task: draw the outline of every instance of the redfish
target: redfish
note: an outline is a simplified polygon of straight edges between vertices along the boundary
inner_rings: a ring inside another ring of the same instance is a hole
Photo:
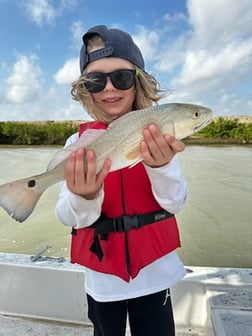
[[[64,170],[69,156],[72,152],[81,147],[95,152],[97,163],[97,172],[99,172],[103,164],[105,159],[109,158],[112,163],[110,171],[113,171],[134,165],[142,160],[140,150],[140,144],[142,140],[142,131],[151,124],[155,124],[160,130],[162,134],[167,134],[172,135],[181,140],[194,134],[210,123],[212,118],[212,113],[211,109],[199,105],[176,103],[169,103],[130,112],[111,122],[106,130],[102,129],[97,130],[91,129],[85,131],[79,139],[75,143],[60,150],[53,156],[48,165],[47,169],[44,173],[4,184],[0,186],[0,206],[15,220],[22,222],[31,214],[44,191],[49,187],[56,183],[61,182],[64,178]]]

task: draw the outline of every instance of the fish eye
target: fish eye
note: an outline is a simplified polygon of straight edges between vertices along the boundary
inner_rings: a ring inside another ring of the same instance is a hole
[[[193,118],[196,119],[200,117],[201,113],[199,111],[195,111],[193,114]]]

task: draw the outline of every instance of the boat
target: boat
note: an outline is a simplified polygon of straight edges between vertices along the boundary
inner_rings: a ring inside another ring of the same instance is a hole
[[[11,336],[15,335],[24,336],[30,335],[43,336],[47,335],[92,336],[92,326],[87,315],[87,304],[84,289],[85,272],[81,266],[70,263],[69,259],[43,256],[41,252],[38,256],[7,253],[0,253],[0,336]],[[171,294],[173,305],[177,336],[252,336],[252,269],[188,266],[185,278],[171,289]],[[130,335],[129,327],[126,336]]]

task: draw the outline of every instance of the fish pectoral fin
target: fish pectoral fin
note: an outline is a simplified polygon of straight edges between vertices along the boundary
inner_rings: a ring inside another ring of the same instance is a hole
[[[0,206],[14,219],[20,222],[24,222],[32,212],[41,196],[44,190],[39,190],[36,186],[36,182],[35,177],[31,177],[4,184],[0,186]]]
[[[127,160],[141,160],[140,150],[139,146],[137,146],[133,148],[127,153],[126,154],[125,156]]]
[[[127,167],[130,168],[131,168],[138,164],[138,163],[142,161],[142,156],[141,158],[140,150],[139,146],[137,146],[133,148],[125,155],[125,157],[127,161],[131,161],[133,163]]]
[[[69,157],[71,153],[79,148],[85,148],[105,133],[106,133],[106,129],[89,129],[83,133],[78,139],[77,141],[60,150],[56,152],[49,162],[47,167],[47,171],[49,171],[53,169],[58,165],[64,160],[65,160]]]

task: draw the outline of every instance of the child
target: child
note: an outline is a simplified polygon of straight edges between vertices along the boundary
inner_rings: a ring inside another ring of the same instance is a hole
[[[71,261],[85,266],[85,286],[88,302],[88,315],[94,326],[94,336],[125,336],[126,320],[128,315],[131,334],[135,336],[166,336],[175,334],[173,316],[169,288],[183,278],[185,270],[174,250],[180,246],[178,230],[174,214],[184,207],[187,194],[186,185],[175,157],[176,153],[184,151],[184,144],[171,136],[162,134],[154,124],[143,130],[143,140],[140,145],[143,161],[130,169],[126,168],[109,173],[111,163],[109,157],[105,162],[100,172],[96,175],[96,161],[95,152],[78,149],[70,155],[65,171],[65,178],[56,208],[56,215],[63,224],[73,227],[71,251]],[[101,25],[89,29],[84,35],[80,58],[81,77],[72,85],[72,96],[82,104],[95,121],[80,125],[79,134],[74,134],[67,140],[66,145],[74,143],[82,133],[89,129],[105,129],[111,121],[133,110],[141,109],[150,106],[161,98],[158,83],[155,78],[144,71],[144,62],[141,52],[128,33]]]

